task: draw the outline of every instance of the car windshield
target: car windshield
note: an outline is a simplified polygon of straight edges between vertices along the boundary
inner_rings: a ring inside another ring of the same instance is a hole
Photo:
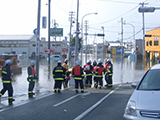
[[[160,70],[158,69],[154,69],[156,70],[149,70],[148,72],[144,77],[138,88],[138,90],[160,90]]]

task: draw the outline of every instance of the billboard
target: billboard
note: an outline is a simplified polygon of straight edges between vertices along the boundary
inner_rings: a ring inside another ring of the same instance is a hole
[[[42,28],[46,28],[47,26],[47,17],[43,16],[45,17],[42,17]]]

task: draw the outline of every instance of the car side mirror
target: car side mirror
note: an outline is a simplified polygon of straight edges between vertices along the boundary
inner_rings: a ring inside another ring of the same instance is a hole
[[[136,88],[138,84],[139,83],[133,83],[130,85],[134,88]]]

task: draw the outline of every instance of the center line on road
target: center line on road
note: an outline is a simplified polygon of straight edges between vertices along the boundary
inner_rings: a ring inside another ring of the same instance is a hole
[[[72,99],[82,94],[78,94],[76,95],[75,95],[61,102],[54,105],[52,106],[55,107],[56,107]]]
[[[122,85],[120,85],[114,90],[113,90],[99,101],[87,110],[73,120],[80,120],[81,119],[89,113],[99,105],[109,96],[116,90]]]

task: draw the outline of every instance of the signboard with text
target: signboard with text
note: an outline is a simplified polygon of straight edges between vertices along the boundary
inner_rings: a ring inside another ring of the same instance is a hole
[[[55,36],[62,37],[63,35],[63,28],[50,28],[50,36]]]

